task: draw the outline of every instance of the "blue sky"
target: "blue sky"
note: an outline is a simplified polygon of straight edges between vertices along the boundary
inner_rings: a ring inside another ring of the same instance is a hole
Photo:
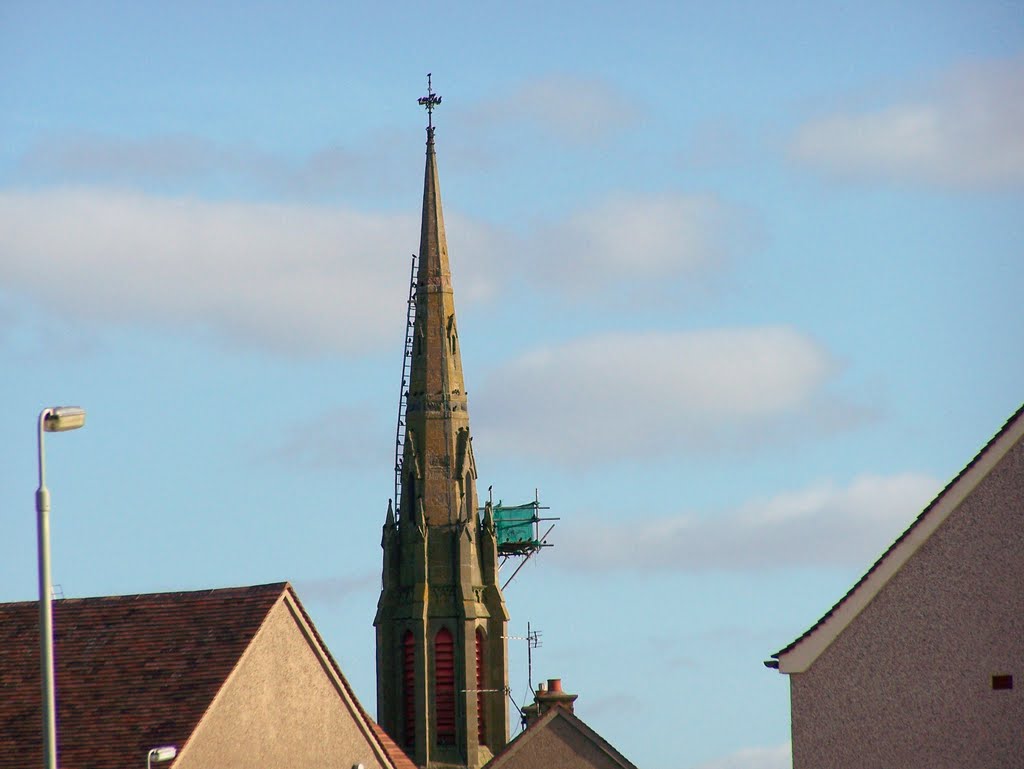
[[[393,484],[391,470],[409,256],[418,246],[426,72],[444,100],[436,115],[438,156],[481,488],[516,503],[539,493],[558,521],[553,548],[526,566],[507,591],[512,633],[541,628],[534,678],[559,677],[579,697],[578,712],[639,766],[778,769],[788,765],[788,682],[760,663],[816,621],[1024,400],[1024,324],[1018,295],[1024,272],[1024,5],[1001,3],[560,3],[480,4],[216,3],[4,3],[0,17],[0,452],[0,601],[35,598],[34,419],[44,405],[79,403],[90,413],[85,430],[48,439],[55,580],[69,597],[291,581],[365,704],[374,709],[373,617],[380,569],[379,531]],[[525,649],[512,642],[512,695],[522,705],[526,688]]]

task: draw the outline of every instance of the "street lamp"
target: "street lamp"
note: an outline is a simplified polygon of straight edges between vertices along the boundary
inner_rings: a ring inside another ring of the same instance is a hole
[[[49,534],[49,493],[45,484],[44,432],[59,432],[81,428],[85,422],[85,410],[79,407],[65,406],[43,409],[38,418],[38,453],[39,487],[36,492],[36,503],[38,538],[38,556],[40,603],[41,668],[43,709],[43,738],[45,765],[46,769],[57,769],[57,756],[52,613],[52,595]]]
[[[164,762],[173,759],[177,753],[176,747],[172,746],[152,748],[148,753],[147,758],[147,769],[152,769],[152,762]]]

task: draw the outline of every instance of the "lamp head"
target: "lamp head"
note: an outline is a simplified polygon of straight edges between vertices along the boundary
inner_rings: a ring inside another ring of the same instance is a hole
[[[83,408],[75,406],[61,406],[47,409],[43,412],[43,429],[48,432],[57,432],[78,429],[85,424],[86,413]]]
[[[163,762],[175,758],[177,751],[176,746],[166,746],[149,750],[149,760],[156,762]]]

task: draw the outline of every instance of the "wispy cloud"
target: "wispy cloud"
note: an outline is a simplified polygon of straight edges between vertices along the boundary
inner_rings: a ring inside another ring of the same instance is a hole
[[[1024,184],[1024,58],[958,67],[913,97],[877,109],[824,115],[800,127],[789,146],[790,154],[796,161],[829,175],[857,179],[879,179],[972,188]]]
[[[588,717],[598,718],[605,716],[614,716],[617,714],[641,712],[645,704],[643,700],[635,694],[623,692],[618,692],[586,701],[586,710]]]
[[[824,426],[826,421],[853,417],[850,408],[826,396],[825,387],[838,370],[826,349],[803,333],[785,326],[673,332],[615,333],[586,337],[529,351],[489,372],[474,394],[473,408],[479,434],[487,434],[493,448],[506,453],[540,456],[555,462],[580,465],[612,460],[690,452],[746,449],[779,439],[796,426]]]
[[[274,203],[229,202],[157,196],[103,187],[0,191],[0,277],[10,295],[46,307],[67,318],[117,324],[150,324],[176,329],[201,329],[225,340],[296,354],[358,354],[395,341],[396,323],[402,318],[408,277],[406,256],[418,246],[418,212],[391,214],[338,207]],[[620,198],[517,235],[456,212],[448,219],[459,302],[484,301],[512,284],[558,296],[597,301],[610,289],[621,299],[626,281],[635,291],[626,301],[647,299],[672,277],[716,266],[727,252],[725,232],[733,230],[725,207],[711,199],[692,197]]]
[[[697,572],[718,571],[747,571],[807,567],[867,567],[900,535],[940,488],[938,480],[922,474],[908,473],[887,476],[864,475],[843,486],[828,482],[744,504],[739,508],[712,515],[683,514],[647,520],[616,523],[589,521],[565,537],[559,562],[576,570],[608,570]],[[572,528],[571,519],[562,524]]]
[[[447,212],[448,235],[455,265],[459,298],[488,299],[513,286],[524,286],[544,294],[570,299],[576,303],[612,299],[618,306],[645,302],[721,271],[753,237],[754,228],[747,215],[713,195],[635,195],[618,194],[570,212],[560,218],[538,219],[515,233]]]
[[[408,180],[408,168],[419,148],[400,132],[384,129],[364,138],[329,143],[299,156],[241,143],[228,144],[194,133],[129,136],[83,132],[42,137],[19,158],[13,169],[15,178],[35,184],[42,183],[116,185],[184,191],[197,188],[235,190],[282,199],[353,198],[396,189]],[[524,82],[506,93],[464,109],[466,126],[476,125],[500,145],[506,140],[520,141],[523,130],[537,131],[541,137],[576,146],[600,141],[632,123],[639,111],[626,94],[599,80],[565,76],[550,76]],[[608,103],[616,103],[616,120],[608,120]],[[514,131],[501,131],[501,127],[513,127]]]
[[[119,324],[155,324],[180,329],[203,329],[243,343],[299,354],[318,352],[360,353],[392,339],[396,319],[403,316],[404,261],[381,256],[408,252],[408,242],[418,230],[416,216],[369,214],[343,209],[264,204],[217,203],[185,199],[159,199],[134,193],[79,189],[0,193],[0,276],[7,289],[67,317]]]
[[[380,580],[379,574],[373,573],[360,573],[343,576],[296,580],[295,585],[302,598],[310,603],[317,602],[333,605],[338,605],[345,602],[355,595],[362,594],[372,594],[378,589]]]
[[[92,134],[79,134],[45,138],[36,143],[20,159],[15,169],[18,177],[42,182],[104,184],[191,189],[199,185],[210,188],[239,186],[249,191],[289,199],[314,199],[325,196],[352,196],[394,188],[401,178],[396,156],[399,143],[397,137],[385,131],[359,146],[327,145],[304,156],[292,157],[245,145],[225,145],[201,136],[188,134],[133,137]]]
[[[604,80],[570,75],[551,74],[527,80],[491,99],[482,101],[466,110],[466,123],[484,127],[513,126],[520,137],[524,129],[534,128],[559,141],[572,145],[598,143],[637,122],[644,110],[635,98]]]
[[[529,251],[533,268],[531,272],[539,283],[573,287],[576,292],[588,292],[609,284],[645,283],[696,272],[721,265],[734,250],[736,233],[741,227],[737,213],[713,196],[691,195],[666,195],[662,196],[621,196],[603,201],[591,208],[575,212],[563,221],[539,229]]]
[[[693,769],[790,769],[792,765],[792,755],[791,744],[787,743],[777,746],[744,748],[728,755],[693,767]]]
[[[448,235],[457,272],[457,289],[460,299],[468,286],[471,298],[490,298],[514,286],[524,286],[541,293],[580,302],[611,300],[618,306],[647,302],[723,270],[742,248],[750,244],[755,229],[746,214],[715,196],[694,194],[636,195],[618,194],[570,212],[560,218],[537,219],[515,233],[455,214],[449,217]]]
[[[393,460],[394,442],[394,423],[389,424],[382,413],[374,405],[362,403],[339,407],[317,415],[288,429],[279,442],[268,450],[261,450],[259,456],[268,461],[318,470],[331,470],[337,472],[338,468],[363,469],[370,467],[386,467]],[[344,429],[331,429],[331,426],[344,426]]]

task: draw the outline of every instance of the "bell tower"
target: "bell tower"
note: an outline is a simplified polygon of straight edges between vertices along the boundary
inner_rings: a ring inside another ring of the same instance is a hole
[[[404,392],[404,440],[399,472],[397,511],[389,501],[382,537],[383,558],[382,585],[376,617],[378,722],[421,768],[481,767],[508,742],[506,607],[499,584],[495,524],[489,505],[478,515],[477,472],[472,446],[436,160],[432,112],[442,99],[432,91],[428,74],[428,95],[418,100],[428,111],[425,173],[419,258],[412,299],[415,311],[410,336],[408,390]]]

